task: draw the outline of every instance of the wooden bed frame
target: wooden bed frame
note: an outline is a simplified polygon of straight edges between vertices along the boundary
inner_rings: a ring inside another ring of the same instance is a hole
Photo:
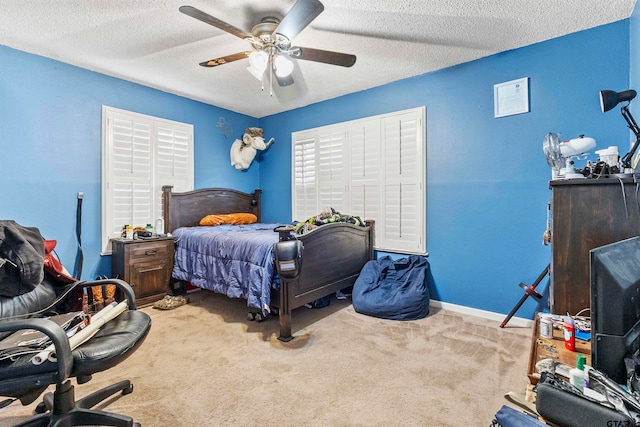
[[[279,340],[288,341],[294,338],[291,333],[292,310],[342,289],[353,285],[365,263],[374,258],[374,221],[366,221],[366,227],[345,223],[336,223],[326,224],[298,238],[304,245],[301,274],[295,279],[285,279],[280,277],[280,291],[272,291],[271,305],[278,308],[280,329]],[[182,193],[172,193],[172,186],[163,186],[163,209],[166,234],[180,227],[197,226],[201,218],[209,214],[219,214],[245,212],[256,214],[259,223],[261,219],[261,190],[255,190],[252,194],[230,189],[218,188],[201,189]]]

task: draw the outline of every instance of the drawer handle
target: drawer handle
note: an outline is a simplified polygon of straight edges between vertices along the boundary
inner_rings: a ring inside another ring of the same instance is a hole
[[[145,255],[150,256],[152,256],[157,254],[157,250],[155,249],[149,249],[145,250]]]

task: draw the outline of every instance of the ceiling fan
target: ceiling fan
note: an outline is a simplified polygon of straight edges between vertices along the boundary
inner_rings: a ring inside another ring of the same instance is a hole
[[[272,16],[266,16],[248,33],[206,13],[191,6],[180,6],[179,11],[187,15],[249,42],[253,49],[213,59],[200,63],[204,67],[215,67],[246,58],[250,59],[248,71],[262,82],[267,70],[271,84],[274,75],[279,86],[288,86],[294,83],[291,74],[295,65],[292,59],[298,59],[311,61],[346,67],[351,67],[356,61],[355,55],[291,45],[294,38],[316,18],[325,8],[319,0],[298,0],[282,20]]]

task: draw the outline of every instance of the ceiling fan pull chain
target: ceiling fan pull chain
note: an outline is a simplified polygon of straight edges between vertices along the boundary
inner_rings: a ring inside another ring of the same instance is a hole
[[[270,89],[270,96],[273,96],[273,57],[274,56],[270,55],[270,59],[269,63],[270,63],[269,69]]]

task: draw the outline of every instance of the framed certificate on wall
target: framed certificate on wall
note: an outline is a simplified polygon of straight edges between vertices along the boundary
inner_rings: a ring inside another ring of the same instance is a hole
[[[494,117],[497,118],[529,112],[528,78],[527,77],[494,85]]]

